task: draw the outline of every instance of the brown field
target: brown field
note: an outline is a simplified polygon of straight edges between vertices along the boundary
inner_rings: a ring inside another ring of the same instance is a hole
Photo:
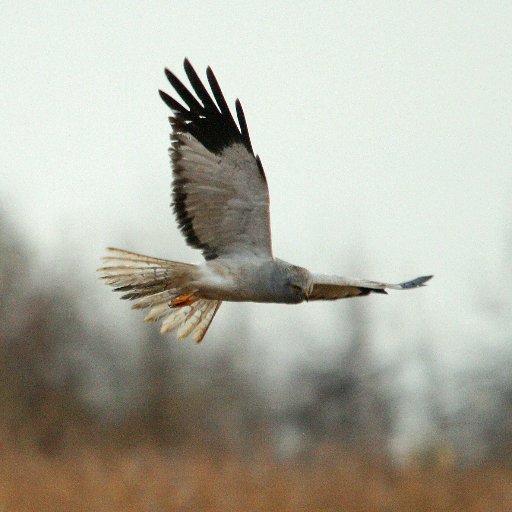
[[[118,511],[275,511],[385,511],[389,512],[410,511],[483,511],[512,511],[512,470],[488,466],[464,469],[449,465],[426,467],[412,464],[398,468],[333,449],[324,449],[315,456],[300,462],[279,462],[263,450],[256,455],[244,458],[230,455],[211,456],[206,453],[166,452],[152,446],[116,450],[80,448],[50,456],[3,446],[0,457],[0,508],[3,512]]]

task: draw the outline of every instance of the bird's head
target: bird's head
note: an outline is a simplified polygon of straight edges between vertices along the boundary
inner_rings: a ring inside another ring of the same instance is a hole
[[[307,301],[312,292],[313,286],[313,280],[311,274],[307,269],[300,267],[291,265],[288,269],[287,274],[286,285],[294,302],[301,302],[305,300]]]

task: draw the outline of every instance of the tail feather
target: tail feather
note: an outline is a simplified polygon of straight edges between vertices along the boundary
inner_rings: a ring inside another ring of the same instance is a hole
[[[180,325],[178,329],[177,334],[178,339],[184,339],[193,332],[200,321],[203,313],[203,308],[201,304],[196,304],[196,307],[191,307],[191,310],[184,322]]]
[[[196,295],[197,291],[192,285],[196,269],[195,265],[155,258],[114,248],[108,248],[110,254],[102,259],[114,265],[97,269],[103,274],[101,278],[116,291],[127,292],[120,298],[134,301],[132,309],[143,309],[150,308],[149,312],[143,321],[150,322],[162,321],[161,333],[178,329],[177,335],[180,340],[190,335],[197,343],[202,340],[222,301],[203,300]]]
[[[145,322],[157,322],[160,318],[165,317],[169,315],[169,306],[167,302],[162,303],[154,303],[157,305],[151,305],[151,309],[144,319]],[[146,304],[145,308],[148,307]]]
[[[193,338],[196,342],[200,342],[204,337],[210,325],[222,302],[220,301],[208,301],[204,300],[209,304],[203,310],[202,316],[199,322],[195,325],[194,329],[191,334]]]
[[[138,298],[136,302],[132,306],[133,309],[145,309],[149,307],[153,308],[159,305],[164,304],[168,309],[173,299],[174,299],[178,292],[173,289],[168,290]],[[127,298],[129,297],[123,296],[120,298]]]

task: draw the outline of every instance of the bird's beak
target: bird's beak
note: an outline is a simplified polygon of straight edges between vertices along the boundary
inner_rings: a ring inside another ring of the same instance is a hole
[[[304,297],[306,302],[310,301],[309,300],[310,294],[308,290],[304,290]]]

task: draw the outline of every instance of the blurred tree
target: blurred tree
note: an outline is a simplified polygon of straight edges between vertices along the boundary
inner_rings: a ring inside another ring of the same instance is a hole
[[[190,371],[190,364],[174,337],[161,335],[153,326],[145,326],[139,336],[140,356],[135,373],[138,393],[132,396],[134,403],[131,411],[127,419],[127,425],[131,430],[132,441],[141,441],[152,442],[163,447],[177,446],[187,441],[190,437],[189,427],[191,410],[194,405],[182,382],[184,372]]]
[[[328,368],[313,368],[299,374],[295,380],[294,390],[300,385],[308,401],[288,412],[288,417],[298,424],[299,431],[306,432],[310,442],[314,445],[327,440],[355,450],[374,453],[386,453],[393,428],[393,419],[391,398],[387,392],[384,380],[385,372],[376,368],[371,353],[370,338],[366,328],[368,321],[366,309],[363,303],[355,299],[346,306],[349,310],[349,326],[343,325],[339,332],[346,333],[347,338],[336,345],[346,347],[344,351],[330,360]]]
[[[458,387],[461,395],[459,399],[458,406],[452,414],[450,426],[450,437],[462,461],[469,463],[488,461],[499,462],[508,466],[512,466],[512,379],[510,373],[510,367],[512,363],[512,354],[502,355],[500,361],[486,361],[480,369],[470,368],[458,376]]]
[[[0,398],[2,414],[1,422],[19,439],[31,439],[41,448],[51,450],[59,443],[63,435],[67,402],[76,406],[76,381],[70,368],[66,368],[63,358],[64,341],[56,325],[59,321],[58,315],[63,309],[71,316],[64,321],[73,324],[75,336],[81,335],[77,311],[69,297],[59,290],[43,291],[40,275],[31,266],[31,258],[26,245],[7,221],[4,214],[0,218],[0,323],[0,361],[3,384],[0,388]],[[76,409],[73,413],[82,415],[82,411]],[[37,285],[33,285],[37,274]]]
[[[1,428],[10,432],[16,442],[31,445],[49,453],[73,443],[90,442],[115,442],[122,445],[144,442],[156,443],[161,446],[177,446],[186,443],[196,443],[220,448],[241,449],[249,445],[264,404],[253,383],[241,366],[240,351],[236,355],[227,351],[216,353],[205,365],[197,361],[172,337],[160,335],[153,326],[124,330],[118,325],[112,329],[103,324],[95,309],[81,302],[87,294],[75,275],[61,276],[42,271],[37,265],[14,228],[8,224],[4,216],[0,216],[0,369],[3,384],[0,389]],[[123,358],[121,347],[134,343],[140,347],[140,361]],[[240,332],[245,332],[241,322]]]
[[[491,460],[512,467],[512,375],[510,369],[512,365],[512,300],[510,290],[512,242],[510,225],[506,242],[502,268],[496,269],[492,287],[488,288],[489,275],[484,276],[485,285],[475,287],[475,314],[478,318],[479,330],[467,340],[474,345],[478,344],[478,366],[466,367],[456,375],[457,406],[451,415],[451,440],[464,461],[469,462]]]
[[[27,291],[30,268],[30,255],[27,246],[17,234],[14,226],[9,223],[4,212],[0,210],[0,328],[0,339],[7,340],[15,336],[17,331],[20,327],[20,314],[17,309]]]

